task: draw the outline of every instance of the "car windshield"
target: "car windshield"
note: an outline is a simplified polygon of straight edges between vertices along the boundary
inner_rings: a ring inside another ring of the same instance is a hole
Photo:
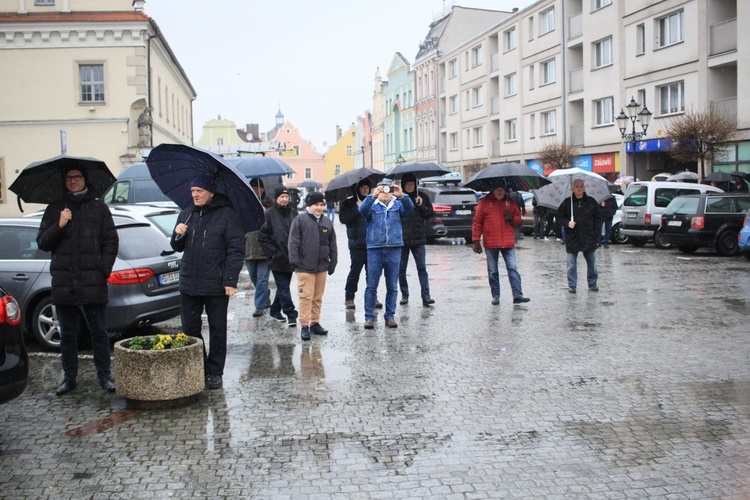
[[[163,194],[154,181],[150,179],[146,179],[142,180],[134,180],[134,203],[141,203],[159,201],[171,201],[167,196]]]
[[[118,257],[123,260],[132,260],[153,257],[161,255],[163,251],[172,252],[172,250],[169,246],[166,238],[159,237],[149,225],[143,225],[131,225],[118,227],[119,245]]]
[[[678,197],[671,201],[665,210],[664,215],[671,215],[676,214],[681,215],[691,215],[697,213],[699,199],[691,197]]]

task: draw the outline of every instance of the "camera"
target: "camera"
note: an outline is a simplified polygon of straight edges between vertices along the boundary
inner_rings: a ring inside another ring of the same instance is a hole
[[[386,185],[387,186],[382,186],[382,192],[386,193],[390,193],[391,191],[391,187]]]

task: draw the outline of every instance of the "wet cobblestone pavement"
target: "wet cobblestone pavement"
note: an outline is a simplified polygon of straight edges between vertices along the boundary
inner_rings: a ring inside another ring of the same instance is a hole
[[[204,391],[191,405],[170,409],[135,410],[97,386],[92,360],[83,361],[78,389],[63,398],[53,394],[60,371],[58,356],[34,354],[30,385],[22,397],[0,407],[0,496],[7,498],[483,498],[663,498],[667,499],[750,498],[750,262],[742,259],[616,245],[599,252],[600,292],[567,293],[564,248],[554,241],[521,240],[517,258],[529,304],[513,305],[503,272],[501,305],[491,306],[483,255],[477,257],[467,245],[429,245],[428,268],[436,307],[426,309],[419,302],[397,307],[398,329],[384,328],[381,316],[373,331],[363,331],[363,280],[354,312],[343,308],[343,286],[348,266],[344,227],[336,222],[342,262],[328,283],[321,322],[331,333],[302,344],[298,331],[267,317],[253,318],[247,274],[242,274],[241,292],[230,301],[230,344],[223,390]],[[172,320],[157,326],[173,333],[180,325]],[[410,287],[419,286],[411,263]],[[581,280],[586,266],[580,257]]]

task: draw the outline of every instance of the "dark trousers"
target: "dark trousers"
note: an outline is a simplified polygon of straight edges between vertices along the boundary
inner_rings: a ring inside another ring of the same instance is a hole
[[[295,308],[291,295],[290,286],[293,273],[289,272],[275,271],[274,269],[273,273],[276,289],[274,300],[271,305],[269,313],[273,315],[278,314],[283,310],[284,314],[289,318],[297,318],[298,314]]]
[[[56,305],[56,311],[60,325],[61,337],[61,350],[62,366],[65,380],[76,381],[78,373],[78,339],[79,331],[85,325],[90,332],[94,361],[99,381],[111,378],[110,340],[106,327],[106,304],[89,304],[80,306],[72,305]]]
[[[346,280],[345,291],[345,301],[354,300],[358,288],[358,284],[362,269],[366,270],[367,258],[367,248],[349,248],[351,263],[349,273]]]
[[[428,274],[426,268],[426,246],[423,244],[410,247],[406,246],[402,247],[399,276],[399,281],[402,298],[409,298],[409,291],[406,273],[410,252],[414,257],[414,259],[420,284],[421,299],[430,299],[430,292],[428,278]]]
[[[205,365],[204,370],[207,375],[223,375],[227,349],[227,314],[229,297],[225,295],[197,296],[181,294],[181,317],[184,333],[189,336],[200,338],[204,341],[204,357]],[[208,353],[206,353],[206,342],[202,332],[202,315],[204,308],[208,319],[209,332]]]

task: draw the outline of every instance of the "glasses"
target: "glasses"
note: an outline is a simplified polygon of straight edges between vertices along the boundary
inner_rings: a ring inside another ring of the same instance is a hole
[[[66,175],[66,181],[80,181],[85,176],[81,175]]]

